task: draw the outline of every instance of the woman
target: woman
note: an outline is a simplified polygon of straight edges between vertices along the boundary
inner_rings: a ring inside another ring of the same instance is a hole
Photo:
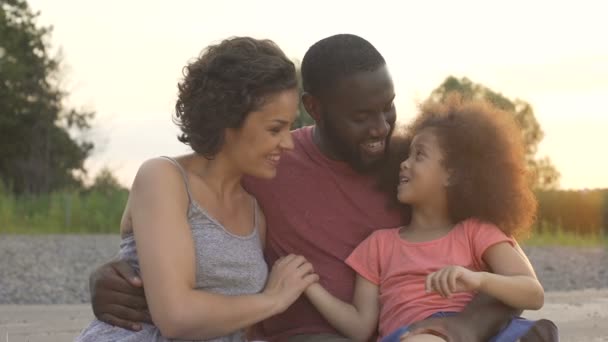
[[[164,341],[168,339],[227,341],[244,341],[244,329],[268,317],[283,311],[318,277],[312,273],[312,266],[299,256],[290,255],[277,261],[269,275],[262,253],[265,233],[264,217],[254,198],[241,187],[240,180],[243,175],[270,178],[274,176],[282,153],[294,147],[289,130],[297,112],[298,96],[295,66],[272,41],[247,38],[233,38],[208,47],[197,60],[186,67],[184,80],[180,83],[175,120],[182,132],[179,139],[194,150],[192,154],[175,158],[162,157],[146,161],[136,175],[121,224],[122,241],[119,255],[138,269],[146,286],[146,298],[154,325],[147,324],[139,331],[135,332],[112,326],[97,320],[84,330],[76,341]]]

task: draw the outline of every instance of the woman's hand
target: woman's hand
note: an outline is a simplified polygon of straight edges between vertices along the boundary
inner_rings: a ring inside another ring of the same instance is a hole
[[[294,302],[295,302],[302,293],[308,286],[318,281],[319,277],[314,272],[313,266],[304,257],[291,254],[277,260],[273,266],[263,293],[273,299],[277,306],[278,312],[283,312]]]

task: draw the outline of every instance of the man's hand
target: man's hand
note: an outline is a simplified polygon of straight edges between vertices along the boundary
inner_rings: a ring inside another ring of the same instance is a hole
[[[143,284],[141,278],[136,274],[134,269],[125,261],[116,261],[105,264],[101,266],[91,274],[89,281],[92,307],[95,315],[98,319],[109,324],[135,331],[141,330],[141,322],[151,323],[150,315],[147,309],[147,304],[144,293]]]

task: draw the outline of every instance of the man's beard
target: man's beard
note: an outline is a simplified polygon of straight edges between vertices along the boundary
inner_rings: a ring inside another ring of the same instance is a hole
[[[385,138],[385,153],[381,158],[368,162],[364,161],[361,156],[359,145],[353,146],[338,134],[339,130],[330,120],[325,120],[324,125],[324,136],[332,150],[336,153],[337,157],[342,161],[348,164],[356,171],[360,173],[373,173],[379,169],[386,161],[389,141],[391,139]],[[387,137],[391,136],[393,130],[392,126]]]

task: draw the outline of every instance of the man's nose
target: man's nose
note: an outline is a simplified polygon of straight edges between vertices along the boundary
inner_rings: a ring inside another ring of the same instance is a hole
[[[375,116],[374,120],[371,120],[369,131],[370,133],[373,137],[382,138],[386,137],[389,131],[390,127],[389,123],[388,123],[384,114],[380,113],[376,116]]]

